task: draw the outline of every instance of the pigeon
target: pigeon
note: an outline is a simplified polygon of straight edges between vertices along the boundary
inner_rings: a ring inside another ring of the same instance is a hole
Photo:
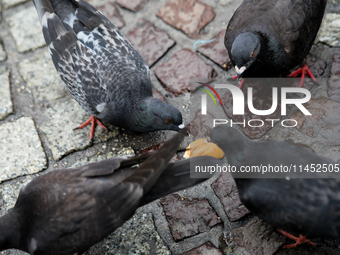
[[[284,141],[277,141],[255,142],[247,138],[235,129],[225,125],[220,125],[212,129],[210,136],[211,141],[217,144],[224,152],[230,165],[236,167],[237,171],[232,173],[236,183],[241,201],[247,208],[260,218],[282,230],[279,231],[297,242],[283,247],[292,248],[305,242],[315,245],[307,238],[325,238],[340,239],[340,178],[333,178],[339,175],[339,166],[329,159],[317,155],[304,147]],[[238,172],[242,166],[269,166],[288,165],[310,167],[314,164],[323,164],[327,167],[333,167],[334,171],[338,170],[334,175],[326,173],[323,175],[309,172],[302,176],[294,175],[290,173],[275,173],[272,177],[278,178],[255,178],[247,173],[242,175]],[[300,233],[299,238],[285,232]],[[306,176],[310,178],[300,178]]]
[[[150,70],[140,55],[131,45],[122,33],[99,11],[85,1],[81,0],[33,0],[41,23],[44,37],[54,65],[64,83],[73,97],[91,116],[80,128],[92,123],[90,138],[93,139],[96,123],[106,130],[102,122],[137,132],[148,132],[160,130],[173,130],[178,131],[183,128],[181,112],[176,108],[158,99],[152,97],[152,84],[150,78]]]
[[[0,232],[0,250],[14,248],[22,250],[35,255],[47,255],[80,254],[115,230],[133,215],[136,208],[167,194],[196,185],[207,178],[195,179],[190,178],[190,164],[196,164],[205,165],[205,157],[168,163],[178,148],[186,133],[185,128],[166,143],[155,153],[127,158],[114,158],[72,169],[55,170],[36,178],[20,191],[19,196],[14,207],[6,214],[0,218],[0,229],[5,230]],[[142,162],[139,167],[132,167],[137,163]]]
[[[289,71],[289,70],[302,63],[310,50],[321,24],[325,9],[327,0],[244,0],[230,20],[227,27],[224,42],[236,71],[239,80],[243,77],[273,77]],[[305,62],[303,66],[289,76],[294,77],[301,73],[301,78],[300,87],[302,87],[305,74],[306,73],[316,82],[315,78],[309,70]]]

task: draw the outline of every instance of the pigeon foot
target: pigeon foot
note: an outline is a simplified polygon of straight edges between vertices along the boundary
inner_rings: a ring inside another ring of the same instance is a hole
[[[314,76],[309,69],[306,63],[305,65],[301,67],[295,71],[290,74],[289,77],[295,77],[301,73],[301,78],[299,86],[300,89],[303,85],[305,77],[306,72],[308,76],[315,82],[317,82],[316,78]]]
[[[299,237],[296,237],[282,230],[278,230],[281,234],[293,240],[295,240],[295,243],[293,244],[288,245],[284,245],[283,248],[294,248],[301,244],[305,243],[309,243],[311,245],[315,246],[317,245],[313,242],[312,242],[304,236],[300,234]]]
[[[93,140],[95,129],[96,124],[97,124],[104,129],[107,130],[107,128],[103,125],[101,121],[92,115],[91,114],[90,118],[78,127],[73,130],[80,129],[81,129],[86,126],[90,124],[91,123],[90,139]]]
[[[240,90],[243,86],[245,82],[245,81],[246,80],[242,79],[239,85]],[[239,77],[236,75],[231,77],[232,79],[236,79]]]

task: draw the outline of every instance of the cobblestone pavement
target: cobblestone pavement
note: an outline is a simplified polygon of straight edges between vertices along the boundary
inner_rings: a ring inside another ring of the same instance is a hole
[[[38,175],[58,169],[86,164],[121,154],[131,154],[167,139],[174,134],[170,130],[145,134],[137,134],[113,127],[107,132],[97,128],[93,146],[88,139],[89,129],[72,131],[89,116],[69,94],[53,67],[44,42],[37,14],[31,1],[21,0],[2,0],[0,21],[0,215],[4,214],[14,205],[20,189]],[[340,254],[339,241],[316,240],[320,245],[316,248],[306,245],[286,251],[280,247],[287,241],[275,229],[251,214],[239,201],[235,184],[229,175],[220,175],[200,185],[163,198],[138,209],[134,217],[104,240],[91,248],[86,254],[263,254]],[[140,53],[151,68],[151,78],[154,85],[154,95],[176,106],[182,111],[186,124],[190,122],[190,114],[188,108],[190,78],[214,78],[222,82],[234,74],[223,43],[224,30],[232,14],[242,0],[118,0],[89,0],[118,26]],[[298,119],[299,125],[295,128],[284,128],[279,125],[256,130],[244,128],[244,133],[250,137],[265,140],[289,140],[307,147],[316,153],[340,161],[340,140],[339,130],[340,82],[340,0],[329,0],[326,15],[319,35],[308,59],[309,64],[318,78],[330,78],[311,88],[312,98],[306,105],[314,118],[306,118],[293,108],[287,117]],[[191,134],[196,138],[207,136],[207,131],[198,114],[190,126],[195,127]],[[255,93],[255,100],[265,105],[269,101],[262,97],[268,92],[259,88]],[[213,38],[218,39],[210,44],[198,44],[198,52],[194,52],[193,44],[197,39],[209,40]],[[230,105],[224,105],[229,117],[241,121],[230,114]],[[9,250],[0,254],[24,254],[19,251]],[[244,118],[255,118],[248,112]],[[214,117],[210,112],[208,118]]]

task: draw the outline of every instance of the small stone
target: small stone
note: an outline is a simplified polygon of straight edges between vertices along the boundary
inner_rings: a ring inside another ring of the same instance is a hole
[[[85,253],[89,255],[106,254],[110,254],[121,255],[126,254],[130,255],[137,254],[149,254],[166,255],[170,255],[171,253],[159,235],[155,227],[152,214],[148,213],[149,214],[138,214],[134,215],[131,219],[126,222],[119,228],[105,239],[92,247]]]
[[[197,50],[204,55],[226,70],[233,68],[233,66],[229,57],[227,49],[225,47],[224,43],[225,29],[221,30],[216,36],[212,37],[217,39],[216,40],[210,43],[204,44],[198,46]]]
[[[0,120],[1,120],[5,118],[12,113],[13,113],[13,104],[11,98],[10,81],[9,77],[10,73],[10,71],[5,71],[0,73]]]
[[[274,254],[285,242],[285,237],[274,230],[272,226],[256,217],[243,227],[237,228],[232,229],[227,235],[226,239],[228,246],[234,247],[233,254],[243,255],[262,254]]]
[[[0,182],[7,180],[13,179],[19,176],[36,173],[43,170],[47,167],[47,160],[32,118],[28,117],[23,117],[13,122],[8,122],[0,126],[0,167],[1,171],[0,176]]]
[[[21,53],[36,49],[45,45],[45,41],[43,37],[42,30],[35,7],[33,6],[22,10],[14,14],[8,18],[8,24],[10,28],[11,33],[15,41],[17,48],[17,50]],[[24,27],[23,24],[27,24]]]
[[[221,223],[221,220],[218,219],[218,216],[207,200],[205,198],[201,200],[197,199],[192,199],[192,202],[188,199],[182,199],[178,194],[174,194],[161,198],[160,202],[163,206],[167,221],[173,237],[176,242],[184,238],[193,236],[197,234],[209,231],[214,225]]]
[[[172,93],[176,96],[190,91],[190,80],[199,78],[209,80],[216,77],[218,75],[213,68],[200,59],[197,55],[187,48],[183,48],[172,56],[169,61],[159,66],[155,69],[155,73],[158,78],[161,82],[165,89]],[[193,74],[193,70],[196,70],[197,72]]]
[[[334,54],[333,56],[333,60],[331,70],[330,77],[328,80],[328,91],[327,89],[328,96],[332,99],[336,100],[340,100],[340,54]]]
[[[316,39],[316,42],[321,42],[326,44],[332,47],[339,47],[340,45],[340,36],[339,32],[340,22],[340,14],[332,13],[326,13],[324,16],[318,35]]]
[[[125,8],[134,12],[137,12],[141,10],[149,0],[116,0],[117,3],[123,8]]]
[[[139,52],[146,64],[150,67],[160,59],[175,43],[175,41],[169,37],[169,36],[165,31],[158,28],[148,21],[144,19],[138,20],[137,26],[130,31],[126,36],[126,37],[135,49]]]
[[[250,213],[250,212],[242,203],[239,198],[238,191],[234,180],[229,172],[221,174],[219,178],[213,183],[211,185],[215,193],[219,198],[224,207],[224,209],[230,221],[235,221]]]
[[[60,160],[63,156],[67,155],[74,151],[82,150],[92,145],[89,136],[91,127],[89,125],[82,129],[73,130],[89,118],[89,114],[86,113],[75,100],[72,99],[62,103],[57,103],[46,110],[44,114],[45,120],[41,125],[41,129],[46,135],[54,160],[56,161]],[[97,143],[104,141],[110,138],[114,137],[118,134],[118,130],[114,128],[108,132],[97,126],[94,138],[94,142]]]
[[[19,63],[19,68],[20,74],[26,83],[28,88],[32,91],[34,98],[39,101],[45,100],[50,101],[63,97],[68,94],[67,88],[64,83],[59,76],[54,66],[49,54],[46,50],[45,52],[37,54],[30,58],[25,59]]]
[[[90,0],[89,2],[96,8],[103,13],[105,17],[106,17],[119,29],[126,25],[125,24],[125,23],[119,12],[119,11],[116,6],[113,2],[105,1],[105,3],[97,3],[97,1],[95,0]]]
[[[290,116],[290,119],[295,119],[298,123],[296,127],[302,132],[311,137],[315,137],[319,143],[322,142],[331,145],[338,145],[340,142],[339,131],[340,133],[340,114],[339,112],[340,104],[334,101],[327,98],[320,98],[316,99],[312,99],[308,102],[303,105],[312,115],[311,116],[305,115],[299,110],[298,110]]]
[[[23,3],[30,1],[28,0],[2,0],[2,4],[3,4],[5,9],[7,9],[20,4]]]
[[[161,18],[165,22],[174,27],[182,31],[188,36],[192,38],[197,39],[201,37],[200,32],[207,24],[213,20],[215,16],[215,12],[213,11],[212,7],[198,0],[188,0],[184,1],[180,0],[171,0],[157,12],[157,16]]]

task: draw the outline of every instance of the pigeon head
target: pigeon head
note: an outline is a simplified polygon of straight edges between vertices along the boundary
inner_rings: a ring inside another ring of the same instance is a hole
[[[255,61],[260,51],[260,46],[261,46],[259,38],[256,34],[250,32],[246,32],[241,34],[237,36],[232,45],[231,52],[231,57],[234,62],[235,66],[235,69],[239,78],[241,78],[244,73]]]
[[[160,130],[172,130],[179,131],[184,128],[184,124],[182,124],[182,115],[180,111],[175,107],[158,99],[151,97],[149,97],[141,101],[138,108],[134,112],[133,110],[132,118],[129,118],[130,123],[127,123],[129,130],[139,132],[148,132]]]
[[[184,124],[182,124],[182,115],[180,111],[175,107],[158,99],[154,98],[150,98],[148,102],[149,108],[152,114],[151,116],[153,125],[156,131],[157,130],[171,130],[180,131],[183,127],[184,129]]]

